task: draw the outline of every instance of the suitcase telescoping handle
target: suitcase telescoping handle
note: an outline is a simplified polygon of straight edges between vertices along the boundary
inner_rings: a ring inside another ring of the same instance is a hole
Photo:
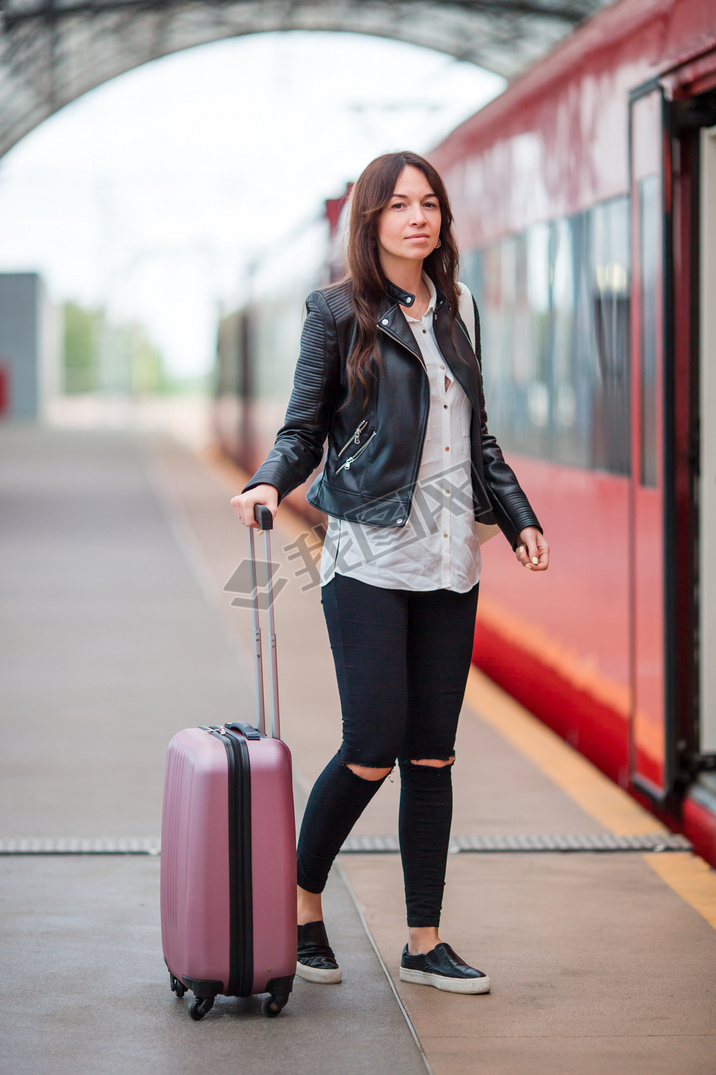
[[[280,728],[276,639],[273,603],[273,587],[269,576],[271,559],[270,532],[273,528],[273,517],[269,508],[263,505],[256,505],[254,509],[254,517],[264,535],[265,542],[266,584],[268,611],[268,625],[270,652],[269,679],[271,701],[271,736],[280,739]],[[249,526],[250,575],[252,594],[252,610],[253,620],[255,676],[258,720],[257,727],[261,733],[266,734],[264,687],[262,655],[262,641],[258,602],[259,596],[256,562],[254,529]]]

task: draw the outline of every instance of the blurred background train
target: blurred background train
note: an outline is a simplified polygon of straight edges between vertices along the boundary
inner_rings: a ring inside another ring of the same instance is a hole
[[[472,289],[481,312],[483,365],[490,425],[538,512],[553,552],[548,576],[525,578],[505,541],[486,546],[474,660],[489,676],[673,828],[683,831],[706,859],[716,866],[716,496],[716,4],[685,0],[624,0],[597,15],[429,153],[450,189],[462,256],[461,277]],[[341,274],[342,197],[333,200],[320,220],[310,222],[252,266],[246,301],[220,323],[216,421],[223,450],[250,473],[262,461],[280,425],[291,386],[305,295]],[[297,490],[291,501],[315,524],[319,519]]]

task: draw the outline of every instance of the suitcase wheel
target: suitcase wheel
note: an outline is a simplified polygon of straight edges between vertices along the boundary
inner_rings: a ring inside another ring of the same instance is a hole
[[[265,1016],[271,1018],[278,1016],[288,1000],[288,995],[281,995],[273,996],[273,995],[264,999],[262,1006],[262,1011]]]
[[[175,993],[178,998],[182,998],[186,992],[186,986],[181,982],[170,972],[170,990]]]
[[[214,1002],[214,998],[206,998],[194,997],[189,1004],[188,1009],[190,1017],[196,1021],[200,1020],[212,1009]]]

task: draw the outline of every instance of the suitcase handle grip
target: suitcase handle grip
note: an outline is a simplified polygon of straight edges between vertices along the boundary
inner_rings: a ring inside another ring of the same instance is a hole
[[[254,517],[261,530],[265,531],[273,529],[273,516],[270,509],[266,505],[256,504],[254,508]]]

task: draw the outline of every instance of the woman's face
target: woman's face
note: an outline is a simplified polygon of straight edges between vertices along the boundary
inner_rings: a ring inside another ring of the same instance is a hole
[[[391,264],[395,265],[395,260],[422,261],[432,252],[438,242],[441,223],[441,214],[439,202],[423,172],[412,166],[406,166],[398,178],[393,195],[379,217],[377,238],[381,262],[388,275]]]

